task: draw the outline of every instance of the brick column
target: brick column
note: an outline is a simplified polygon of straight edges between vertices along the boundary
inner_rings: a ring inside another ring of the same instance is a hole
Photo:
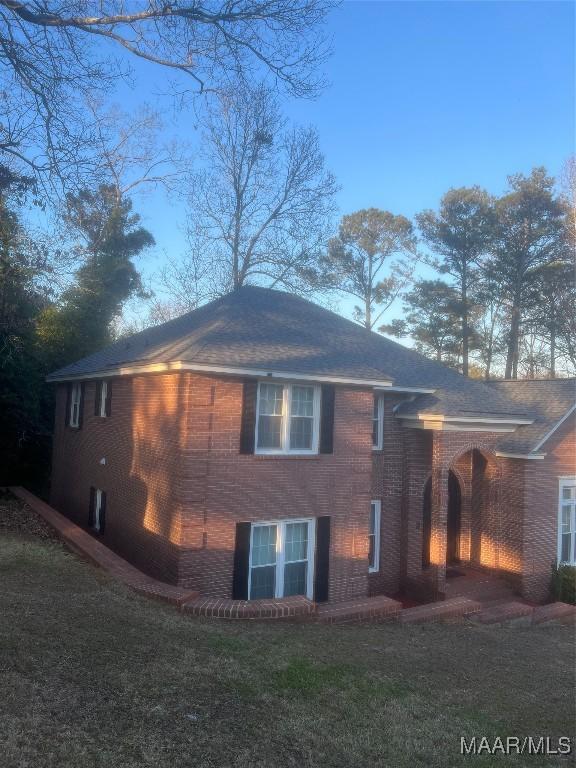
[[[441,597],[445,592],[446,572],[447,528],[448,496],[448,468],[438,464],[434,461],[432,472],[432,499],[431,522],[430,561],[434,581],[433,588],[437,597]]]

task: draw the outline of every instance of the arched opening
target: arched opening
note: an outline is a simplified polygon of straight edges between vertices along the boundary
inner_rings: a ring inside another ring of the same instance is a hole
[[[447,536],[446,559],[447,565],[452,565],[460,562],[461,509],[461,490],[459,481],[454,472],[450,470],[448,481],[448,500],[447,523]]]
[[[448,480],[448,499],[446,565],[456,564],[460,562],[461,511],[461,490],[459,480],[454,472],[450,470]],[[422,568],[430,566],[430,546],[432,526],[432,481],[430,477],[424,486],[423,503],[422,534]]]

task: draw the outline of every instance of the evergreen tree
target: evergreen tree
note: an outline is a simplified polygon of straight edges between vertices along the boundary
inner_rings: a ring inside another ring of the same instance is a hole
[[[470,326],[470,317],[472,306],[471,289],[477,280],[479,268],[484,257],[489,253],[493,238],[494,220],[492,201],[489,195],[478,186],[470,188],[450,189],[442,198],[439,211],[426,210],[416,216],[422,237],[434,253],[441,257],[433,263],[441,273],[450,274],[455,280],[457,287],[461,312],[462,371],[465,376],[469,374],[469,354],[471,337],[473,332]]]
[[[404,295],[404,318],[378,328],[381,332],[400,338],[409,336],[414,340],[416,349],[423,354],[458,369],[461,350],[461,320],[462,308],[458,291],[441,280],[419,280],[414,285],[413,289]]]
[[[126,301],[134,296],[145,296],[140,276],[132,260],[145,249],[154,245],[154,238],[140,223],[140,216],[132,212],[132,201],[121,197],[114,186],[102,185],[95,191],[83,190],[75,195],[67,195],[65,219],[69,226],[83,238],[84,244],[79,250],[85,261],[77,271],[73,284],[63,292],[58,305],[47,308],[41,315],[38,326],[39,339],[47,351],[51,367],[58,367],[100,349],[112,340],[113,323],[119,316]]]
[[[405,257],[416,257],[416,240],[411,222],[403,216],[373,208],[360,210],[342,218],[337,236],[330,240],[327,251],[319,260],[319,271],[315,281],[317,286],[348,294],[361,302],[355,309],[355,319],[371,331],[411,277],[412,265]]]
[[[502,297],[506,303],[510,318],[507,339],[505,378],[517,378],[522,324],[527,318],[531,296],[538,281],[552,265],[570,262],[566,224],[566,210],[561,200],[554,193],[554,178],[548,176],[544,168],[534,168],[529,177],[519,174],[509,177],[509,191],[496,201],[497,226],[496,231],[496,245],[491,266]]]

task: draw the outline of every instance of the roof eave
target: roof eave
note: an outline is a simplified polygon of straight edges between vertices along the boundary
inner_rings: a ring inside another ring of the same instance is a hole
[[[550,438],[569,417],[572,413],[576,411],[576,403],[574,403],[568,410],[560,420],[556,422],[552,429],[548,431],[545,435],[537,444],[533,449],[533,452],[537,452]]]
[[[307,381],[363,386],[388,390],[392,385],[392,379],[371,379],[323,374],[313,374],[294,371],[281,371],[270,369],[228,366],[221,366],[210,364],[193,363],[182,361],[173,361],[165,363],[154,363],[146,365],[121,365],[111,366],[107,369],[81,373],[58,374],[57,372],[48,376],[46,380],[52,383],[106,378],[114,376],[124,376],[151,373],[166,373],[182,371],[191,371],[201,373],[212,373],[225,375]]]

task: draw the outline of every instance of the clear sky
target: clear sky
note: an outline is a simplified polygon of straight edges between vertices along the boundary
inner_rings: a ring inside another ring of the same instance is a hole
[[[574,152],[575,121],[574,84],[574,4],[570,2],[432,2],[405,2],[346,2],[332,13],[329,23],[334,52],[326,67],[331,85],[316,102],[285,100],[285,112],[297,122],[317,125],[329,168],[334,172],[342,188],[338,200],[341,214],[373,205],[412,217],[417,211],[434,206],[449,187],[478,184],[497,194],[504,190],[507,175],[543,165],[556,175],[567,157]],[[178,209],[157,194],[136,204],[159,243],[156,253],[146,259],[145,272],[150,273],[162,260],[162,252],[180,253],[184,247]],[[132,99],[145,98],[141,81]],[[195,143],[194,131],[188,131],[188,138]]]

